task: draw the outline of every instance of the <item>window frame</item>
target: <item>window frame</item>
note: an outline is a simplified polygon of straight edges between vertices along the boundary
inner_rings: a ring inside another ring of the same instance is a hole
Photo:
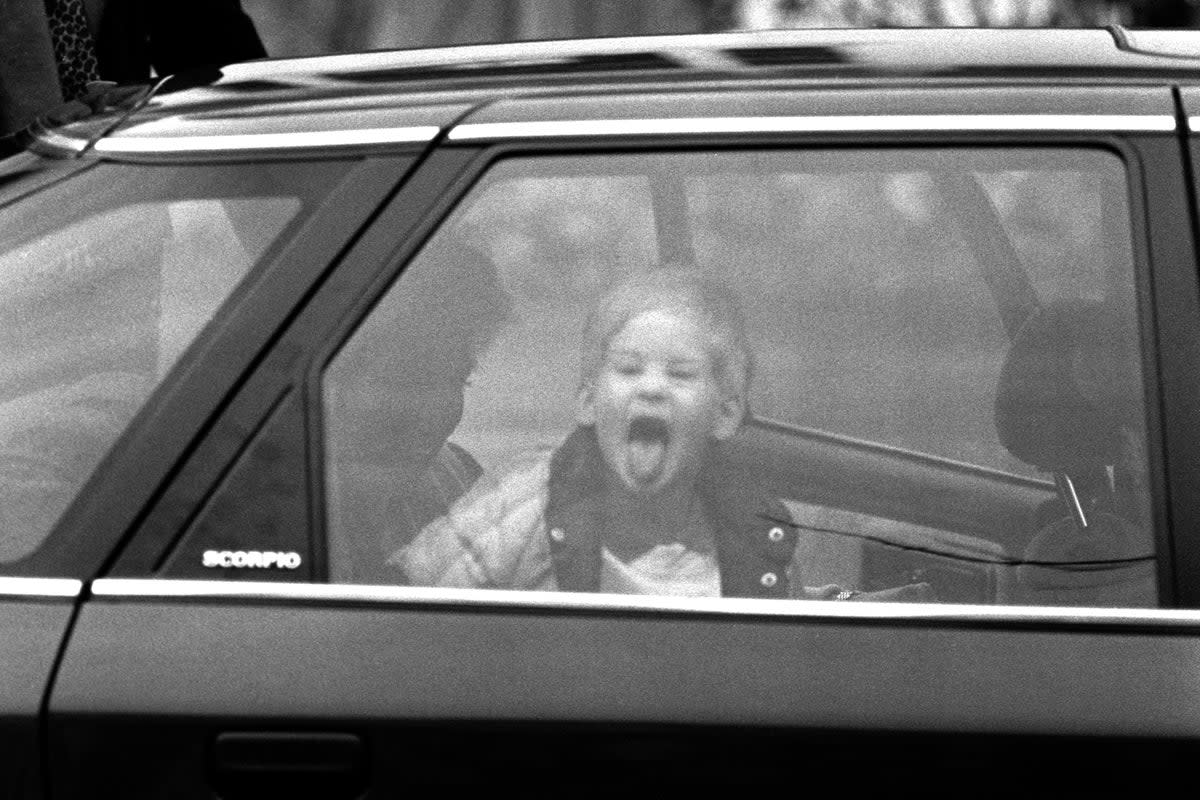
[[[89,477],[38,550],[8,570],[9,574],[39,576],[67,575],[87,579],[106,572],[148,514],[147,508],[206,430],[211,417],[254,364],[295,305],[332,262],[415,160],[410,157],[368,158],[335,155],[319,160],[345,162],[345,169],[293,230],[289,239],[273,243],[261,260],[221,305],[213,319],[191,343]],[[293,159],[298,165],[314,159]]]
[[[1146,407],[1151,514],[1153,522],[1160,608],[1174,607],[1183,577],[1176,574],[1176,546],[1168,520],[1200,515],[1200,506],[1192,508],[1170,482],[1162,456],[1166,449],[1163,409],[1178,410],[1182,400],[1160,396],[1166,390],[1157,379],[1161,372],[1158,342],[1162,323],[1156,307],[1165,291],[1152,268],[1152,258],[1180,244],[1164,237],[1149,223],[1158,206],[1175,207],[1184,199],[1171,192],[1152,192],[1146,187],[1168,178],[1173,137],[1159,133],[1049,132],[1001,132],[979,133],[908,131],[900,133],[639,135],[591,141],[548,139],[443,145],[442,151],[459,151],[471,158],[470,166],[455,181],[414,239],[397,247],[383,272],[353,308],[349,307],[326,341],[317,345],[307,378],[311,469],[314,483],[313,512],[314,553],[325,547],[328,535],[323,456],[323,427],[320,409],[321,373],[386,290],[480,180],[497,162],[520,157],[593,155],[752,149],[854,149],[924,147],[949,149],[1011,147],[1063,149],[1101,149],[1115,154],[1125,167],[1132,253],[1143,367],[1146,379],[1143,384]],[[1200,455],[1200,440],[1174,443],[1174,450],[1192,448]],[[1170,317],[1172,327],[1180,323],[1178,315]],[[1167,497],[1176,497],[1176,504],[1167,507]],[[1194,605],[1200,607],[1199,585]],[[1148,164],[1159,168],[1150,174]]]
[[[318,333],[328,322],[329,307],[354,299],[363,289],[361,283],[379,266],[376,251],[382,239],[402,238],[445,182],[432,158],[421,161],[414,152],[363,159],[330,196],[305,232],[294,240],[254,286],[213,345],[202,350],[207,356],[234,348],[239,358],[226,368],[228,382],[221,385],[219,400],[199,413],[197,429],[165,483],[147,498],[146,508],[135,518],[125,543],[101,574],[123,577],[152,575],[170,557],[230,470],[234,468],[285,396],[295,393],[306,418],[307,394],[298,391]],[[324,580],[323,549],[317,536],[310,534],[308,552],[302,554],[303,572],[311,567],[310,580]],[[297,498],[312,530],[312,477]],[[188,407],[187,387],[175,386],[167,400]],[[310,458],[311,439],[303,429],[296,432],[306,465]],[[154,421],[165,426],[172,422],[171,407],[164,403]],[[209,389],[203,369],[188,376],[189,384]]]

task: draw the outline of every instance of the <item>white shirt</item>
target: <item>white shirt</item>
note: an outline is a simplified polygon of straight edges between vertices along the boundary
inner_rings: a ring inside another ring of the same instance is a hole
[[[690,550],[680,543],[658,545],[626,564],[606,549],[602,549],[600,591],[610,593],[702,597],[718,597],[721,593],[720,575],[715,553],[705,554]]]

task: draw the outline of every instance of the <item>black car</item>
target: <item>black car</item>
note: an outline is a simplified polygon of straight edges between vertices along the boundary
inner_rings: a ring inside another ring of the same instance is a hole
[[[1200,422],[1200,338],[1194,122],[1200,115],[1200,33],[1111,30],[804,31],[493,45],[246,63],[93,94],[87,113],[57,113],[23,134],[24,151],[0,163],[0,614],[5,788],[12,796],[390,796],[423,784],[474,784],[532,794],[722,783],[779,784],[803,793],[1137,791],[1189,775],[1200,740]]]

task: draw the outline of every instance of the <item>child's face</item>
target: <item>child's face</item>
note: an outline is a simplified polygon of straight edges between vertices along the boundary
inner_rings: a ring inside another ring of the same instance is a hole
[[[612,338],[594,380],[581,390],[578,419],[583,424],[594,424],[603,459],[624,485],[637,492],[657,492],[695,479],[711,439],[726,439],[736,431],[742,416],[741,398],[723,395],[706,348],[705,332],[690,319],[662,311],[650,311],[633,318]]]

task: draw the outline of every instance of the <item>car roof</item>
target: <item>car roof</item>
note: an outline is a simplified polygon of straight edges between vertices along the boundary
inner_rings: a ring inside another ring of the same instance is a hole
[[[561,99],[576,107],[588,103],[601,110],[616,96],[675,96],[679,100],[658,104],[657,116],[686,115],[697,95],[770,88],[871,88],[891,91],[969,86],[974,90],[1027,85],[1161,87],[1170,84],[1200,84],[1200,31],[1136,31],[1117,27],[1105,29],[816,29],[505,43],[245,62],[173,77],[134,111],[111,112],[39,132],[43,151],[74,155],[105,138],[99,154],[120,155],[123,149],[145,152],[151,144],[170,140],[174,149],[209,150],[201,140],[252,135],[269,148],[272,136],[333,135],[374,144],[426,142],[476,109],[517,98]],[[504,120],[519,123],[523,112],[507,102]],[[528,105],[527,121],[545,113],[545,102]]]

